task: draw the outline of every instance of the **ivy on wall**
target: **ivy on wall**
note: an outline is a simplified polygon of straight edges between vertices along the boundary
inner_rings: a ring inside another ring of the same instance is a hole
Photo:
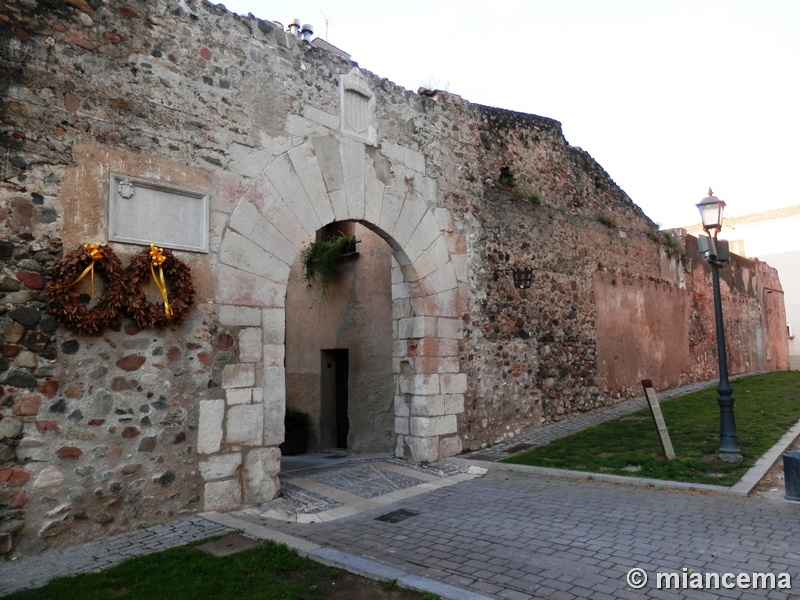
[[[301,257],[304,279],[309,282],[313,279],[318,285],[321,294],[326,297],[330,282],[338,275],[341,263],[357,255],[355,248],[358,242],[354,236],[331,236],[326,240],[312,242],[303,249]]]

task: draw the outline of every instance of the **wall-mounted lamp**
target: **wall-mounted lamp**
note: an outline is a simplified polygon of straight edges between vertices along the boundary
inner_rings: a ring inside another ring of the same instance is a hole
[[[520,289],[526,289],[531,288],[533,276],[533,270],[529,268],[522,269],[513,268],[509,269],[502,269],[495,272],[498,273],[511,271],[515,288]]]

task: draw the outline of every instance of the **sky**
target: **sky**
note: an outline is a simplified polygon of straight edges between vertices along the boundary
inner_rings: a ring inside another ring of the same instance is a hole
[[[736,216],[800,204],[800,30],[800,0],[436,0],[222,0],[223,5],[233,12],[288,24],[294,18],[314,26],[315,35],[350,53],[359,66],[412,91],[422,86],[448,90],[470,102],[544,116],[560,121],[567,141],[586,150],[646,214],[662,227],[676,227],[700,222],[695,204],[706,196],[709,186],[727,204],[725,216]]]

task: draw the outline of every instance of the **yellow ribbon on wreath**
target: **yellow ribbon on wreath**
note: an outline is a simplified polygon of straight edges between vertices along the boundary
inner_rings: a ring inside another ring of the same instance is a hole
[[[165,313],[168,319],[172,319],[172,309],[169,304],[168,297],[167,287],[163,270],[163,264],[167,258],[163,253],[163,249],[157,247],[153,244],[150,244],[151,270],[153,281],[160,293],[164,302]],[[156,266],[158,269],[158,275],[155,270]]]
[[[64,289],[75,285],[88,275],[90,275],[91,285],[91,291],[90,300],[92,300],[94,296],[94,268],[96,261],[101,260],[104,256],[100,248],[101,244],[99,243],[93,243],[89,244],[84,244],[84,248],[90,256],[92,262],[88,265],[77,279],[71,283],[59,286],[49,286],[48,289],[57,290]]]

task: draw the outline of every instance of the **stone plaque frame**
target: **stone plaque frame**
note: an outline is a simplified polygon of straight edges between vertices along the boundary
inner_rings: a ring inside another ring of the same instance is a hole
[[[375,125],[375,113],[376,99],[368,84],[367,79],[358,67],[354,67],[351,71],[340,78],[341,126],[342,133],[371,145],[377,144],[377,131]]]
[[[208,253],[209,249],[209,196],[207,192],[189,189],[150,181],[113,172],[110,177],[108,199],[108,241],[145,245],[153,244],[173,249]]]

